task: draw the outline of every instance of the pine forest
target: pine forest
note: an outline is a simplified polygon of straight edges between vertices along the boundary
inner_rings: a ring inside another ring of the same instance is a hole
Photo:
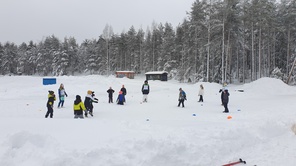
[[[170,78],[179,80],[181,82],[196,82],[203,81],[220,83],[225,82],[231,83],[236,82],[244,83],[264,77],[276,77],[292,84],[296,81],[294,77],[294,68],[296,56],[296,0],[282,0],[278,2],[274,0],[197,0],[191,5],[191,10],[187,12],[187,17],[175,28],[169,23],[153,23],[146,29],[135,29],[132,24],[126,33],[114,34],[112,26],[107,24],[104,30],[100,36],[94,36],[94,39],[86,39],[78,45],[75,37],[67,37],[60,39],[53,35],[45,37],[43,41],[36,43],[31,41],[17,45],[12,42],[0,43],[0,75],[29,75],[52,76],[87,74],[111,75],[116,71],[133,71],[137,74],[143,74],[149,71],[167,71]]]

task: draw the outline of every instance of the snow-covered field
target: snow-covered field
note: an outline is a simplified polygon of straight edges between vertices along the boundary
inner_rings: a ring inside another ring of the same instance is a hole
[[[296,135],[292,132],[291,127],[296,121],[296,87],[289,86],[279,80],[267,78],[263,78],[251,83],[243,85],[228,85],[230,94],[229,115],[221,112],[225,109],[221,106],[219,89],[221,85],[213,83],[202,83],[205,88],[204,103],[198,103],[198,92],[200,83],[194,84],[182,84],[171,80],[167,82],[155,81],[148,81],[151,89],[148,99],[148,103],[141,104],[142,95],[141,88],[145,77],[137,77],[133,79],[98,76],[94,75],[91,76],[69,76],[57,77],[57,85],[42,85],[42,77],[16,76],[0,76],[0,127],[0,166],[218,166],[241,158],[246,161],[248,166],[296,166]],[[100,102],[94,105],[94,117],[82,119],[74,119],[72,107],[76,95],[81,95],[83,100],[87,90],[93,90]],[[57,109],[58,97],[55,103],[53,119],[45,119],[48,90],[54,90],[56,94],[60,83],[64,84],[68,96],[65,101],[65,108]],[[127,89],[127,102],[124,106],[108,103],[107,89],[112,86],[115,91],[114,100],[123,83]],[[181,86],[187,94],[187,100],[184,108],[177,107],[178,90]],[[238,92],[241,88],[245,92]]]

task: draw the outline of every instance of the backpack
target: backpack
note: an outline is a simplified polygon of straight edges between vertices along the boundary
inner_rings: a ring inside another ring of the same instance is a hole
[[[185,100],[187,100],[185,91],[182,92],[182,93]]]

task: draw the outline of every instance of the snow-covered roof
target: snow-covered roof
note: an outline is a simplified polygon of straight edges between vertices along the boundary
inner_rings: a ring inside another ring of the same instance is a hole
[[[164,71],[152,71],[150,72],[146,72],[145,75],[150,74],[164,74],[164,73],[168,74],[168,72]]]
[[[117,71],[115,72],[122,73],[136,73],[133,71]]]

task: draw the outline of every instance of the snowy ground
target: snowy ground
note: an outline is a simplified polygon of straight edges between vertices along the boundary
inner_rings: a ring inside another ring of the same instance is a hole
[[[148,98],[148,103],[140,103],[142,98],[141,87],[145,77],[132,79],[97,76],[69,76],[58,77],[56,85],[42,86],[42,77],[8,76],[0,76],[0,97],[1,109],[0,124],[1,128],[0,137],[0,166],[7,166],[218,166],[241,158],[246,161],[248,166],[273,166],[277,165],[296,166],[296,135],[292,132],[291,127],[296,121],[296,87],[290,87],[279,80],[264,78],[246,85],[229,85],[228,88],[230,93],[229,114],[222,113],[223,108],[220,104],[220,96],[218,92],[221,86],[214,83],[202,83],[205,88],[204,103],[198,103],[198,92],[200,83],[194,84],[181,84],[175,81],[162,82],[158,81],[149,81],[151,92]],[[84,100],[87,90],[93,90],[100,102],[94,105],[94,117],[85,119],[73,119],[73,102],[77,94],[81,95]],[[65,108],[58,109],[56,100],[53,119],[45,119],[47,96],[49,90],[54,90],[56,94],[60,83],[64,84],[68,96],[65,102]],[[127,89],[127,103],[123,106],[108,103],[107,90],[111,85],[115,91],[115,99],[123,83]],[[177,108],[178,90],[181,86],[185,90],[188,99],[185,103],[185,108]],[[238,92],[241,88],[245,92]],[[231,115],[232,119],[226,117]]]

